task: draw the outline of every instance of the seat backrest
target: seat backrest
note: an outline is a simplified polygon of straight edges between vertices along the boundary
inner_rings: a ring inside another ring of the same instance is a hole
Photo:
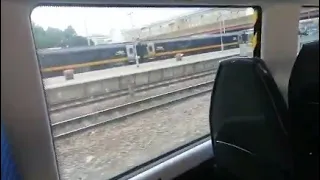
[[[318,157],[319,143],[319,48],[319,41],[308,43],[309,44],[304,44],[293,66],[289,82],[288,91],[288,96],[289,112],[292,123],[292,131],[293,147],[295,154],[295,163],[297,168],[296,172],[304,172],[304,176],[308,176],[313,179],[313,178],[318,179],[318,167],[319,161]]]
[[[220,65],[216,76],[211,98],[210,117],[210,124],[214,153],[216,161],[218,167],[225,169],[241,179],[283,179],[291,174],[292,166],[292,161],[290,153],[290,147],[287,135],[287,108],[284,100],[278,88],[266,66],[261,59],[251,58],[238,58],[230,60],[223,61]]]
[[[308,145],[312,139],[319,135],[318,127],[319,119],[319,108],[318,110],[319,102],[319,41],[302,45],[304,46],[301,49],[292,69],[288,89],[288,98],[289,110],[291,115],[292,121],[293,135],[295,139],[295,142],[299,143],[303,143],[303,147]],[[304,141],[296,141],[299,139]]]
[[[1,180],[17,180],[21,179],[19,174],[17,171],[15,163],[13,159],[12,152],[7,138],[6,134],[4,130],[4,127],[1,121]]]

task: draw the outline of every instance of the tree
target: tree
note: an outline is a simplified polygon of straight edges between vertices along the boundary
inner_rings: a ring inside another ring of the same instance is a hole
[[[45,40],[46,31],[40,26],[38,26],[33,23],[32,22],[33,28],[33,33],[35,41],[36,47],[39,48],[47,46]]]
[[[45,30],[40,26],[36,25],[33,21],[32,24],[32,28],[34,36],[36,47],[38,49],[50,48],[59,47],[65,48],[66,47],[89,46],[86,38],[81,36],[78,36],[76,32],[72,26],[68,26],[65,30],[61,30],[57,28],[49,27]],[[90,39],[90,45],[94,45],[94,44]]]
[[[72,37],[77,36],[77,34],[73,27],[69,25],[64,31],[65,40],[66,39],[68,39]]]
[[[46,47],[44,48],[57,47],[61,47],[61,44],[64,40],[64,35],[63,31],[60,31],[62,30],[56,28],[48,27],[48,29],[46,31],[46,42],[48,43]]]
[[[71,38],[67,39],[66,40],[65,44],[69,47],[85,46],[88,46],[88,41],[85,37],[79,36],[72,36]],[[91,40],[89,41],[90,45],[94,45],[93,41]]]

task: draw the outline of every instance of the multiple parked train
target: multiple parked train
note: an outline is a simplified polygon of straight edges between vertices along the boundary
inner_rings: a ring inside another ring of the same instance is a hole
[[[76,73],[103,69],[135,63],[136,56],[140,56],[139,63],[141,63],[170,58],[174,57],[177,53],[183,53],[185,56],[214,51],[220,51],[222,47],[221,44],[223,44],[223,48],[226,49],[238,48],[240,42],[249,42],[254,31],[249,27],[244,28],[226,29],[226,33],[222,34],[211,34],[195,37],[184,37],[169,39],[149,41],[145,41],[136,43],[129,42],[116,44],[101,45],[88,47],[82,47],[62,49],[52,49],[38,50],[38,57],[42,70],[42,74],[45,78],[57,76],[61,76],[63,71],[69,69],[74,69]],[[302,14],[300,19],[303,20],[318,15],[318,11],[307,14]]]
[[[158,60],[170,58],[174,57],[178,53],[183,53],[185,56],[214,51],[221,51],[221,42],[225,50],[239,47],[239,40],[248,41],[249,33],[231,32],[231,33],[207,35],[200,37],[189,37],[150,41],[146,41],[135,43],[126,43],[102,45],[87,47],[83,47],[63,49],[38,50],[38,57],[42,71],[43,77],[48,77],[61,76],[63,71],[67,69],[73,69],[77,72],[83,72],[103,69],[135,63],[136,56],[139,56],[139,63],[141,63]]]

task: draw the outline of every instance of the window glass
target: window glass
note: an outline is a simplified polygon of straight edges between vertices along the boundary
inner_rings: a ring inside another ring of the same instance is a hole
[[[133,48],[129,48],[129,54],[133,54]]]
[[[253,56],[252,40],[254,17],[252,8],[128,8],[64,7],[40,6],[34,9],[31,15],[33,33],[46,94],[59,169],[63,180],[102,180],[111,178],[126,172],[135,167],[153,160],[180,148],[185,145],[209,134],[208,114],[211,91],[219,61],[236,56]],[[137,50],[129,48],[129,54],[120,52],[127,52],[127,46],[138,43]],[[134,60],[128,55],[138,52],[138,61]],[[152,57],[148,56],[148,51],[155,51]],[[143,33],[143,29],[153,29],[147,33]],[[153,43],[155,49],[147,44]],[[112,17],[106,19],[100,17]]]
[[[311,41],[319,40],[319,8],[303,7],[301,10],[300,17],[299,25],[298,40],[298,50],[300,50],[300,49],[304,43],[313,42]]]
[[[148,46],[149,50],[149,52],[152,52],[153,50],[152,46]]]

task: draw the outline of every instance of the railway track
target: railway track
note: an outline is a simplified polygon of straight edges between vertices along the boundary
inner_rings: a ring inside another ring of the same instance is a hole
[[[51,105],[50,109],[49,107],[50,113],[58,113],[62,111],[65,111],[71,108],[81,107],[82,106],[94,103],[100,102],[106,100],[115,98],[123,96],[129,95],[129,91],[127,90],[123,90],[115,93],[109,93],[105,95],[98,96],[87,99],[77,100],[71,101],[64,103]],[[161,87],[163,86],[167,86],[173,84],[190,80],[195,79],[214,74],[217,70],[210,70],[204,72],[175,79],[162,82],[158,83],[155,83],[134,88],[134,92],[141,92]]]
[[[157,108],[166,106],[171,104],[180,102],[187,99],[207,93],[211,92],[212,87],[214,80],[210,81],[191,86],[173,91],[150,97],[136,101],[95,112],[81,116],[69,119],[52,124],[53,135],[55,139],[59,139],[67,137],[90,129],[96,127],[109,123],[115,122],[120,120],[124,120],[132,116]]]

